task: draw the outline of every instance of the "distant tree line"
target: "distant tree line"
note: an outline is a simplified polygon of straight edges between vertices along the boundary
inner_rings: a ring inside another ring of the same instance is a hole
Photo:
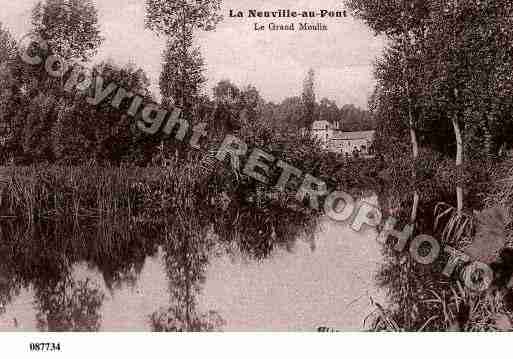
[[[91,160],[100,163],[117,165],[126,161],[143,165],[173,157],[184,158],[187,139],[180,143],[172,138],[161,135],[148,136],[139,132],[136,125],[137,117],[125,115],[130,102],[125,100],[115,108],[111,106],[112,95],[98,106],[87,105],[86,98],[93,95],[100,75],[104,86],[111,82],[141,96],[146,103],[157,102],[151,91],[148,76],[137,64],[119,64],[112,60],[94,64],[92,60],[104,40],[100,33],[97,10],[90,0],[45,0],[36,4],[32,11],[32,33],[48,41],[49,52],[43,55],[59,55],[68,60],[81,62],[92,71],[94,81],[88,90],[82,93],[65,91],[64,86],[72,71],[57,78],[50,76],[43,66],[27,65],[20,57],[21,49],[8,30],[0,26],[0,141],[2,162],[11,159],[20,164],[41,163],[79,164]],[[146,26],[167,41],[162,57],[162,70],[159,81],[162,106],[178,106],[189,123],[207,122],[211,142],[218,140],[223,134],[230,133],[252,136],[273,130],[285,134],[296,134],[317,120],[326,120],[334,124],[339,121],[342,130],[350,131],[371,129],[375,127],[369,113],[352,105],[345,105],[340,108],[332,101],[326,99],[316,102],[314,88],[315,74],[311,69],[304,80],[302,97],[288,97],[279,104],[264,101],[255,87],[251,85],[239,87],[228,80],[220,81],[213,90],[213,98],[204,94],[204,63],[200,49],[193,44],[193,34],[199,30],[210,31],[222,19],[218,14],[221,2],[214,0],[200,2],[146,0]]]

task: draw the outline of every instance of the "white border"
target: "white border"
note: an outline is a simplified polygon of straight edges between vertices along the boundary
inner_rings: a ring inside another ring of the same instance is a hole
[[[84,359],[121,358],[232,358],[236,359],[299,358],[395,358],[419,359],[424,358],[483,358],[508,356],[513,336],[511,333],[310,333],[306,334],[294,333],[129,333],[1,333],[0,340],[2,358],[11,359],[55,356],[55,357]],[[60,342],[61,352],[31,352],[28,345],[32,342]]]

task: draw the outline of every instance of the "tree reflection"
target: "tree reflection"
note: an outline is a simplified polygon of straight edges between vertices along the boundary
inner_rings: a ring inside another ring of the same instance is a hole
[[[88,240],[89,246],[83,255],[88,257],[88,262],[97,267],[102,274],[107,287],[111,293],[114,289],[118,289],[123,285],[127,285],[133,287],[137,283],[147,257],[155,255],[158,250],[158,243],[163,239],[157,228],[148,226],[137,228],[132,227],[127,224],[123,226],[114,226],[108,223],[103,224],[98,224],[98,227],[105,227],[96,238]],[[109,236],[102,234],[108,232]]]
[[[11,267],[9,266],[7,262],[1,259],[6,257],[6,253],[4,250],[3,246],[0,246],[0,317],[5,313],[5,308],[13,299],[19,295],[21,287],[20,283],[16,279]]]
[[[208,235],[207,230],[201,226],[196,216],[179,213],[173,226],[167,227],[168,239],[164,245],[164,260],[169,284],[170,304],[169,308],[161,308],[150,315],[150,323],[153,331],[213,331],[218,330],[224,325],[224,321],[219,314],[214,311],[209,311],[205,313],[198,313],[197,298],[205,281],[205,272],[209,262],[209,255],[214,244],[212,237]]]
[[[36,299],[35,303],[38,311],[37,316],[37,326],[39,330],[50,331],[97,331],[100,327],[100,309],[105,296],[101,291],[90,283],[89,279],[76,281],[70,278],[65,278],[52,286],[46,286],[37,290],[35,295]]]
[[[155,252],[157,237],[150,240],[143,236],[139,236],[137,230],[129,236],[121,232],[120,226],[111,226],[109,233],[98,235],[98,231],[94,231],[95,224],[90,222],[87,226],[73,225],[56,221],[29,224],[21,223],[2,223],[0,234],[0,316],[8,304],[20,293],[21,289],[33,288],[35,297],[36,321],[38,329],[56,331],[95,331],[100,329],[100,311],[105,295],[88,280],[74,280],[73,275],[73,267],[79,263],[87,263],[89,267],[98,268],[106,280],[107,287],[118,286],[122,282],[135,282],[140,272],[146,256]]]
[[[165,267],[169,283],[169,306],[155,311],[150,317],[152,329],[158,331],[206,331],[219,330],[225,324],[219,314],[213,311],[204,312],[199,307],[198,298],[204,284],[206,270],[215,247],[256,259],[268,257],[278,248],[291,248],[301,234],[312,232],[316,225],[316,217],[289,208],[277,200],[265,196],[265,192],[251,183],[238,183],[237,179],[220,181],[206,181],[192,172],[191,177],[199,181],[191,187],[182,187],[174,183],[165,183],[171,188],[182,188],[171,200],[162,202],[161,211],[169,215],[165,218],[159,218],[165,225],[107,219],[103,220],[89,218],[48,220],[41,220],[31,223],[3,223],[0,227],[0,313],[24,289],[34,288],[38,329],[59,331],[82,330],[92,331],[100,328],[100,311],[105,295],[90,282],[75,280],[72,275],[75,264],[84,263],[102,274],[108,290],[113,290],[123,285],[136,283],[144,266],[146,258],[155,254],[160,246],[163,250]],[[217,194],[229,198],[228,206],[223,205]],[[209,230],[218,236],[209,235]],[[194,200],[189,196],[195,192]]]
[[[186,314],[182,307],[178,306],[172,306],[168,308],[162,308],[152,314],[150,318],[152,330],[162,332],[180,332],[185,331],[204,332],[217,331],[226,323],[216,311],[210,311],[206,313],[199,314],[195,312]]]
[[[0,228],[0,315],[4,315],[6,306],[12,302],[20,293],[21,289],[27,286],[30,281],[27,277],[32,277],[35,271],[31,255],[32,251],[27,244],[29,240],[33,238],[35,231],[34,227],[20,226],[10,221],[2,221]],[[36,251],[41,253],[41,251],[36,248]]]
[[[91,284],[88,279],[84,281],[73,279],[73,265],[80,262],[81,256],[76,247],[78,243],[84,243],[85,237],[81,236],[82,231],[78,231],[76,227],[70,227],[63,224],[51,222],[37,225],[35,234],[30,242],[30,246],[23,254],[23,259],[20,263],[25,264],[20,268],[25,283],[30,284],[34,289],[37,329],[47,331],[94,331],[100,328],[100,310],[104,297],[100,290]]]

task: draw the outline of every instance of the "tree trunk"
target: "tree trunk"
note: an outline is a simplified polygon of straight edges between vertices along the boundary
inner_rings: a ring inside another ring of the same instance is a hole
[[[414,163],[415,165],[417,158],[418,160],[418,144],[416,135],[415,130],[411,126],[410,131],[411,142],[413,150],[413,155]],[[410,221],[413,223],[416,221],[417,214],[419,202],[419,195],[416,188],[415,188],[412,208]],[[414,181],[416,177],[415,168],[414,169],[413,175]]]
[[[407,47],[409,44],[409,40],[406,25],[403,30],[403,40],[404,44],[403,49],[404,62],[403,73],[405,78],[406,90],[406,95],[408,103],[408,123],[410,134],[410,140],[412,147],[412,153],[414,166],[412,174],[413,181],[415,182],[416,176],[416,168],[415,168],[419,153],[417,137],[415,132],[411,97],[409,80],[408,61],[408,51]],[[414,189],[413,201],[410,219],[410,223],[415,223],[417,215],[419,202],[419,196],[418,192],[416,188],[416,184],[414,184],[415,188]]]
[[[492,156],[492,136],[491,134],[489,125],[492,121],[490,120],[489,109],[485,112],[486,114],[486,120],[483,126],[484,136],[484,143],[486,158],[489,161]]]
[[[185,270],[185,291],[186,289],[185,298],[185,311],[186,330],[187,332],[191,331],[190,304],[190,270],[188,254],[189,254],[189,239],[187,236],[184,240],[184,249],[183,254]]]
[[[185,73],[185,65],[187,49],[186,46],[186,18],[185,9],[183,10],[182,31],[182,57],[181,76],[182,84],[181,105],[182,111],[186,112],[185,103],[185,86],[186,88],[185,80],[186,82]]]
[[[456,166],[457,168],[461,166],[463,162],[463,155],[462,136],[458,121],[458,111],[456,111],[452,118],[452,123],[455,134],[456,140],[457,149],[456,158]],[[457,214],[461,215],[463,208],[463,190],[459,181],[462,179],[458,178],[458,182],[456,187],[457,201]],[[453,13],[455,19],[459,3],[458,0],[454,0],[454,6]],[[458,89],[454,87],[454,103],[457,103],[458,99]],[[456,27],[453,27],[453,43],[456,44]],[[459,170],[458,173],[462,173]]]
[[[461,130],[457,118],[456,113],[452,118],[452,123],[455,134],[456,140],[457,151],[456,156],[456,168],[460,167],[463,163],[463,144]],[[457,199],[457,213],[461,215],[463,208],[463,191],[462,187],[459,182],[456,187]]]

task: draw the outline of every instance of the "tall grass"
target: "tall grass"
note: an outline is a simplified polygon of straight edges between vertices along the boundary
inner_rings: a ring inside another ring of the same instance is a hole
[[[298,237],[312,232],[318,221],[318,216],[295,202],[295,208],[287,198],[295,198],[288,192],[274,199],[272,190],[245,175],[240,176],[229,166],[217,166],[206,171],[201,165],[201,154],[196,158],[191,158],[181,165],[161,167],[36,166],[24,167],[10,167],[7,172],[8,179],[0,195],[1,202],[0,217],[14,218],[30,225],[51,220],[76,227],[83,222],[95,223],[99,237],[106,239],[114,233],[109,227],[137,225],[141,223],[159,224],[161,232],[167,227],[180,225],[184,217],[196,217],[199,230],[213,226],[214,231],[224,243],[236,243],[240,249],[252,256],[260,257],[269,255],[277,244],[289,248]],[[116,243],[110,240],[105,243]]]
[[[420,265],[414,261],[406,250],[400,253],[392,250],[392,242],[383,249],[384,261],[376,277],[378,285],[386,290],[388,302],[384,308],[376,309],[376,318],[370,326],[376,330],[395,330],[416,331],[420,330],[441,331],[452,330],[458,313],[463,305],[470,308],[468,320],[458,328],[463,331],[481,331],[496,330],[499,326],[497,317],[513,317],[512,305],[507,305],[506,297],[510,292],[493,284],[486,292],[477,293],[459,285],[463,265],[458,265],[450,279],[442,274],[449,257],[448,253],[442,252],[438,260],[431,265]],[[416,222],[415,235],[422,233],[429,234],[438,239],[445,249],[448,244],[459,251],[480,239],[491,246],[491,237],[482,235],[481,221],[483,210],[489,207],[502,207],[508,211],[506,231],[512,244],[512,231],[513,183],[512,160],[487,165],[479,162],[473,163],[466,169],[465,176],[467,206],[462,214],[458,214],[455,208],[455,180],[458,176],[455,169],[448,165],[447,161],[436,154],[425,153],[426,160],[418,169],[420,185],[421,204]],[[403,163],[399,162],[395,167],[390,165],[388,170],[392,175],[386,181],[392,188],[379,200],[386,203],[395,201],[400,203],[389,207],[394,216],[401,221],[395,228],[402,228],[408,221],[411,196],[401,194],[401,189],[407,188],[407,177],[402,173]]]
[[[164,184],[159,180],[165,176],[164,169],[131,168],[123,167],[116,168],[51,166],[9,167],[6,183],[1,194],[0,216],[13,217],[32,223],[37,220],[63,218],[70,222],[77,222],[82,218],[92,218],[104,221],[114,222],[123,216],[129,218],[137,215],[137,211],[144,207],[144,200],[150,198],[150,194]]]

